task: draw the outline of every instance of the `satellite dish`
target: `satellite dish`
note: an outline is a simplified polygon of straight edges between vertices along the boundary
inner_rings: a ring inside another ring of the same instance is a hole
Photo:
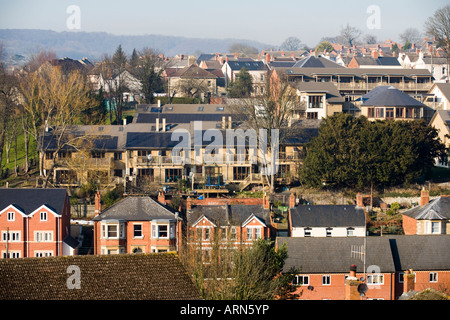
[[[308,286],[308,290],[312,290],[310,291],[314,290],[314,287],[313,286]]]
[[[360,283],[362,284],[359,284],[357,289],[361,296],[365,296],[365,294],[368,290],[368,286],[364,283]]]

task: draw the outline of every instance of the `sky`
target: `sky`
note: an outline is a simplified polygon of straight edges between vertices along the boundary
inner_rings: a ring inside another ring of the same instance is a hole
[[[400,41],[399,35],[407,28],[415,28],[422,32],[425,21],[438,9],[448,4],[449,0],[358,0],[311,0],[307,1],[293,0],[167,0],[130,0],[124,1],[106,0],[0,0],[0,29],[38,29],[58,31],[85,32],[106,32],[118,35],[136,35],[153,34],[201,38],[229,38],[254,40],[267,44],[279,45],[290,36],[298,37],[305,45],[316,46],[322,37],[330,37],[338,35],[342,27],[348,24],[361,30],[363,35],[370,34],[376,36],[380,42],[389,39]],[[70,10],[75,5],[78,11]]]

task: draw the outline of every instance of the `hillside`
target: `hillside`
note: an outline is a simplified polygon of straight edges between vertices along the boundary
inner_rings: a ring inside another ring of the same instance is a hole
[[[173,56],[179,54],[191,54],[221,52],[228,52],[228,48],[234,43],[242,43],[256,48],[259,50],[270,48],[272,46],[250,40],[238,39],[217,39],[189,38],[172,36],[154,35],[139,35],[133,36],[119,35],[115,35],[103,32],[57,32],[49,30],[15,29],[0,29],[0,41],[4,42],[7,52],[9,56],[21,55],[26,56],[41,49],[54,50],[58,57],[69,57],[75,59],[80,59],[87,56],[90,60],[100,59],[105,53],[112,54],[120,43],[126,53],[130,54],[135,47],[137,50],[147,47],[156,49],[167,56]]]

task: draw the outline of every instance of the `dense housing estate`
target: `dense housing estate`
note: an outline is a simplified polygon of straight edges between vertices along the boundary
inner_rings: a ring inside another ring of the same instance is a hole
[[[286,81],[295,94],[295,105],[285,124],[296,133],[280,141],[275,186],[285,190],[295,185],[308,142],[317,135],[321,120],[340,113],[366,117],[371,121],[407,121],[424,120],[439,129],[441,140],[448,146],[450,89],[444,58],[430,55],[430,40],[415,45],[412,52],[391,55],[392,40],[380,45],[354,46],[350,49],[333,43],[334,52],[270,50],[251,57],[236,54],[201,54],[198,58],[181,54],[171,58],[161,57],[167,64],[162,74],[169,103],[163,103],[157,96],[155,104],[134,104],[132,120],[122,119],[117,124],[73,125],[61,136],[57,127],[46,124],[38,143],[44,174],[53,188],[0,189],[0,279],[13,273],[20,289],[7,298],[0,289],[0,298],[22,299],[27,298],[58,299],[69,294],[65,287],[40,292],[24,282],[57,283],[57,277],[48,273],[40,262],[59,270],[75,263],[90,274],[86,282],[99,284],[100,290],[71,292],[69,297],[88,299],[110,298],[107,293],[114,284],[124,289],[114,298],[171,299],[197,299],[199,295],[173,251],[181,257],[191,249],[208,265],[211,261],[213,246],[219,242],[221,250],[246,248],[259,239],[274,240],[277,247],[287,244],[288,256],[283,272],[297,269],[294,280],[296,299],[402,299],[412,292],[430,288],[448,294],[450,287],[450,232],[449,197],[441,196],[430,200],[428,190],[423,190],[419,205],[402,212],[403,235],[367,236],[367,212],[359,193],[355,203],[318,205],[300,203],[298,194],[288,191],[284,205],[286,224],[282,224],[272,198],[264,192],[268,182],[263,173],[270,152],[259,145],[251,148],[243,116],[236,111],[240,98],[227,98],[227,89],[244,68],[252,76],[252,98],[267,94],[268,84]],[[98,186],[94,202],[92,257],[82,257],[77,254],[81,241],[72,234],[70,197],[73,191],[90,182]],[[124,101],[139,100],[141,86],[135,75],[126,70],[106,77],[101,71],[101,65],[93,66],[66,58],[51,62],[46,67],[89,68],[88,77],[96,89],[113,90],[118,78],[128,83],[129,92],[122,93]],[[103,206],[102,193],[123,186],[124,198],[108,207]],[[255,189],[264,193],[262,198],[245,198],[229,197],[234,192]],[[173,103],[171,99],[193,97],[202,100],[201,104]],[[357,289],[364,282],[369,289],[362,295]],[[56,256],[73,256],[66,260],[49,258]],[[152,271],[143,273],[142,265]],[[106,271],[105,260],[112,267]]]

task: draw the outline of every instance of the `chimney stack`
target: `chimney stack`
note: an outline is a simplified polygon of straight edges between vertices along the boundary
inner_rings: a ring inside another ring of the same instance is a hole
[[[423,188],[421,192],[420,205],[422,207],[427,204],[429,203],[429,191],[424,188]]]
[[[403,281],[403,292],[406,293],[407,293],[412,290],[413,292],[415,289],[415,274],[410,271],[411,270],[407,270],[404,272]]]
[[[158,131],[159,133],[159,118],[156,118],[156,129],[155,127],[157,133]]]
[[[356,266],[351,264],[350,269],[350,273],[346,280],[345,281],[345,300],[360,300],[360,294],[358,291],[358,287],[361,282],[356,277]]]
[[[163,118],[162,121],[162,131],[165,132],[166,130],[166,118]]]
[[[232,119],[230,115],[228,118],[228,125],[229,129],[232,129]]]
[[[162,191],[158,192],[158,202],[164,205],[166,205],[165,196],[164,192],[160,192]]]
[[[291,193],[289,199],[289,208],[291,208],[295,207],[296,203],[296,198],[294,193]]]
[[[186,210],[191,210],[192,208],[192,200],[190,196],[189,195],[186,201]]]
[[[222,129],[226,129],[226,117],[224,116],[222,116]]]
[[[266,209],[270,209],[270,204],[269,197],[266,195],[264,195],[263,200],[263,208]]]
[[[374,59],[377,59],[378,57],[378,51],[377,50],[373,50],[371,54]]]
[[[95,216],[99,215],[101,212],[101,196],[100,191],[97,191],[96,195],[95,196],[95,207],[94,205],[95,212]]]

